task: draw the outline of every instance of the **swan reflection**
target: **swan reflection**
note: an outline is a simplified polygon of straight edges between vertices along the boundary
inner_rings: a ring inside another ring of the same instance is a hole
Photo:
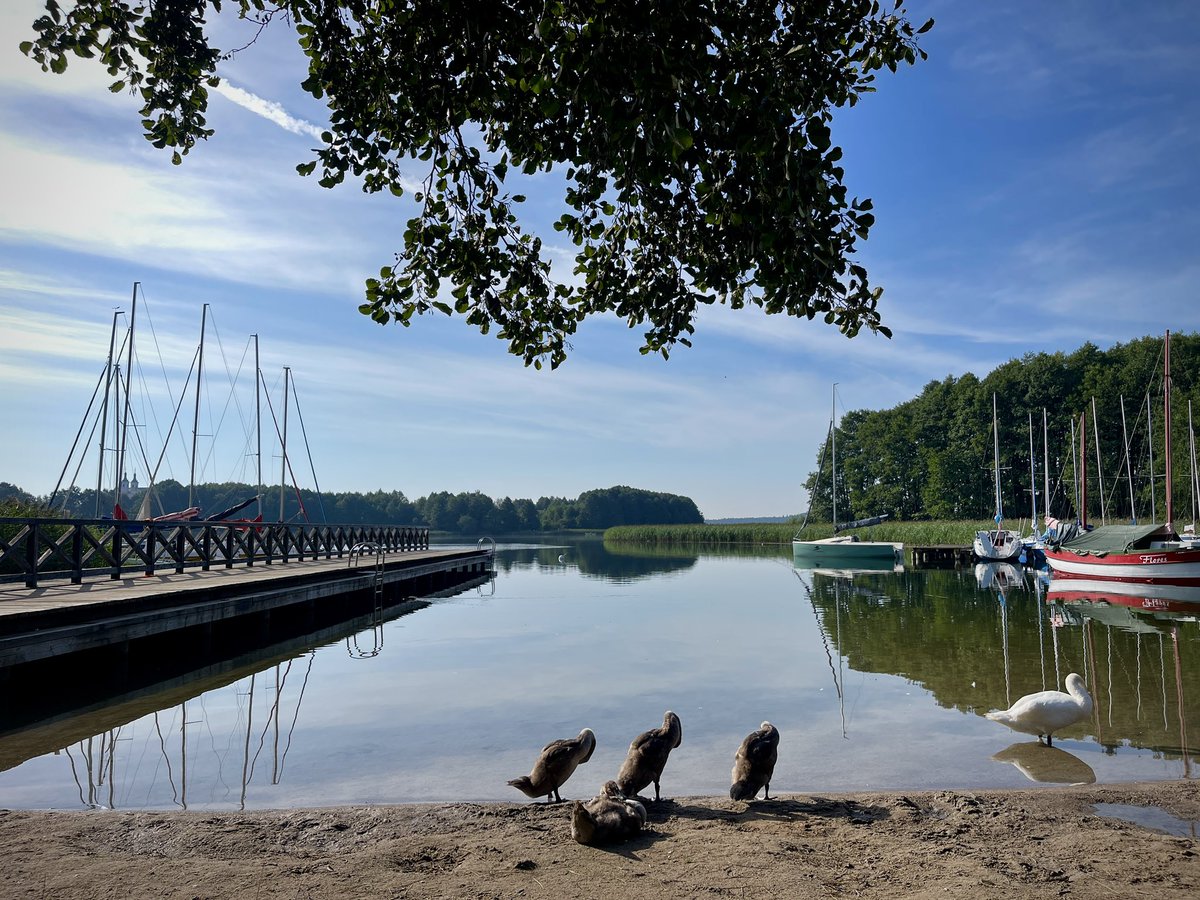
[[[1097,775],[1089,765],[1074,755],[1057,747],[1047,746],[1037,741],[1015,743],[992,756],[993,760],[1010,763],[1031,781],[1046,783],[1087,784],[1095,783]]]

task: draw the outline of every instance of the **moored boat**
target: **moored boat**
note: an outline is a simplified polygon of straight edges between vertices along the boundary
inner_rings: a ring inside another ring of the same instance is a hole
[[[997,399],[993,392],[994,477],[994,485],[996,510],[994,518],[996,525],[994,530],[977,531],[972,546],[975,558],[981,562],[1006,562],[1018,559],[1021,555],[1024,548],[1021,537],[1018,533],[1000,527],[1003,520],[1003,509],[1000,480]]]
[[[1200,547],[1191,546],[1178,540],[1170,526],[1163,524],[1144,525],[1110,525],[1083,532],[1063,543],[1046,548],[1046,557],[1055,574],[1110,581],[1124,581],[1146,584],[1200,585]]]
[[[1171,472],[1170,335],[1168,331],[1164,346],[1164,404],[1166,476],[1166,522],[1162,524],[1140,525],[1103,525],[1087,531],[1086,512],[1086,492],[1081,507],[1081,532],[1046,547],[1046,558],[1054,573],[1110,581],[1122,581],[1146,584],[1200,585],[1200,547],[1189,541],[1182,541],[1174,529]]]
[[[863,541],[856,535],[837,533],[846,529],[878,524],[887,518],[887,514],[866,519],[850,522],[839,527],[837,518],[836,383],[834,389],[834,400],[829,430],[831,457],[832,510],[831,519],[834,531],[834,537],[815,540],[792,539],[794,560],[805,567],[811,568],[824,564],[834,568],[852,568],[862,563],[886,563],[899,564],[903,562],[903,543],[872,541]]]
[[[878,568],[887,568],[902,562],[903,543],[860,541],[856,535],[840,535],[831,538],[807,541],[793,540],[794,561],[805,563],[808,568],[822,564],[839,568],[855,567],[859,563],[887,563]]]

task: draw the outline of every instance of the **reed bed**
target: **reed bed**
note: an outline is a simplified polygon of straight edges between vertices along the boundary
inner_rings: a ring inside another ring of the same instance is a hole
[[[798,523],[769,524],[750,523],[713,525],[664,525],[616,526],[604,531],[604,540],[615,544],[694,546],[790,544],[793,539],[813,540],[831,537],[834,531],[829,523],[810,524],[801,531]],[[854,531],[863,540],[901,542],[909,546],[970,545],[976,531],[994,527],[991,520],[958,521],[887,522]],[[1010,522],[1005,525],[1011,529],[1015,523]]]

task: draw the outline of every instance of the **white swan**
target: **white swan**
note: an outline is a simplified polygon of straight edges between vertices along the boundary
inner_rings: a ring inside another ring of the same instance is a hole
[[[1040,742],[1044,735],[1046,746],[1052,746],[1052,734],[1089,717],[1093,709],[1093,701],[1081,676],[1072,672],[1065,679],[1066,692],[1052,690],[1037,692],[1021,697],[1007,710],[996,710],[987,713],[987,718],[1001,723],[1016,731],[1036,735]]]

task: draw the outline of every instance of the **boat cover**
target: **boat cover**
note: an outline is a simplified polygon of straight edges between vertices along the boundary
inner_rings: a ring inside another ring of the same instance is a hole
[[[1162,524],[1149,524],[1145,525],[1103,525],[1089,531],[1082,532],[1059,545],[1061,549],[1083,554],[1123,553],[1137,548],[1146,546],[1150,537],[1157,535],[1164,537],[1169,536],[1166,526]]]

